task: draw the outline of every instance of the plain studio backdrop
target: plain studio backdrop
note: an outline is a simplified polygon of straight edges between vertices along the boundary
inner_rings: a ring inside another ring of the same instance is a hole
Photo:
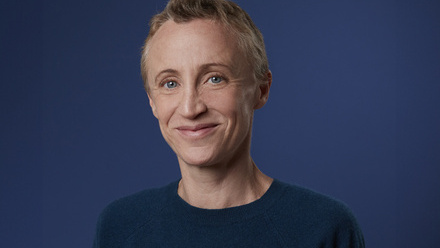
[[[247,1],[239,0],[239,4],[249,13],[264,35],[274,80],[268,104],[255,114],[252,154],[258,166],[271,177],[310,188],[343,201],[353,210],[363,230],[367,246],[373,248],[438,247],[440,236],[440,5],[436,0],[393,1],[389,0],[356,1],[342,0]],[[178,179],[180,175],[175,155],[163,140],[157,123],[149,108],[139,71],[140,48],[147,34],[149,18],[164,7],[165,1],[140,0],[72,1],[15,1],[7,0],[0,3],[1,108],[0,167],[0,247],[91,247],[98,213],[112,200],[148,188],[161,186]]]

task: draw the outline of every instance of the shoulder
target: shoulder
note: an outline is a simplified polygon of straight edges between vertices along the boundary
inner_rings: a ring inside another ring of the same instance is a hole
[[[342,202],[331,197],[300,186],[292,185],[285,183],[281,183],[284,187],[283,198],[282,196],[281,202],[287,206],[292,211],[304,214],[309,213],[316,217],[324,218],[325,217],[329,218],[342,215],[342,216],[351,215],[350,209]]]
[[[132,234],[137,230],[148,223],[153,217],[163,209],[172,194],[175,187],[177,187],[177,182],[173,182],[165,187],[145,190],[122,198],[112,202],[102,211],[99,217],[97,225],[97,230],[95,240],[95,247],[118,247],[117,244],[123,242]]]
[[[308,242],[311,247],[315,245],[327,243],[341,243],[339,247],[350,244],[350,247],[363,247],[363,239],[362,234],[355,218],[351,210],[342,202],[333,198],[306,188],[285,183],[279,182],[282,186],[283,190],[283,194],[270,213],[271,218],[279,231],[288,239],[293,238],[297,242],[302,238],[301,242]],[[355,243],[360,245],[353,245]]]

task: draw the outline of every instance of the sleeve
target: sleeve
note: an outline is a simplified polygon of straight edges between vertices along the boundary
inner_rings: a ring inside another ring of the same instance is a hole
[[[101,213],[97,221],[95,234],[93,244],[93,248],[98,248],[103,247],[100,244],[102,234],[101,232],[102,228],[101,227],[102,223],[101,219],[102,217],[102,213]]]
[[[133,195],[116,200],[105,207],[98,218],[96,226],[96,232],[93,243],[93,248],[117,248],[124,247],[125,242],[130,238],[130,236],[151,219],[155,212],[152,210],[157,208],[155,204],[147,204],[154,201],[157,198],[148,197],[147,194],[151,191],[146,191],[144,192],[140,192]]]
[[[121,211],[119,209],[115,209],[112,205],[108,205],[102,212],[98,218],[96,226],[96,231],[93,243],[93,248],[113,248],[120,247],[121,242],[127,237],[127,233],[123,231],[129,228],[123,228],[124,226],[120,219],[120,215]]]
[[[341,218],[333,230],[333,234],[328,238],[330,238],[323,247],[330,248],[365,248],[365,243],[363,235],[361,230],[355,218],[351,212],[347,212],[345,217]]]

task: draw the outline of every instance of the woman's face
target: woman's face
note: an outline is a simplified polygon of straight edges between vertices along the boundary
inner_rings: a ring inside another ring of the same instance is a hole
[[[151,40],[147,64],[147,77],[150,91],[148,95],[154,116],[158,119],[161,131],[165,139],[177,155],[180,162],[190,165],[204,166],[227,162],[238,154],[249,154],[252,122],[254,109],[262,107],[266,101],[270,83],[262,84],[257,82],[253,73],[253,69],[244,54],[239,47],[234,36],[214,21],[197,19],[189,22],[178,24],[168,20],[157,32]]]

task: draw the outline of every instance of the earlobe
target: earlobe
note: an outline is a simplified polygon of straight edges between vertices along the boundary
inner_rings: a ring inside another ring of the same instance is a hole
[[[256,99],[256,103],[254,107],[254,109],[258,109],[263,107],[266,103],[268,99],[269,95],[269,93],[272,81],[272,74],[270,70],[269,70],[266,75],[266,79],[264,82],[260,83],[257,90],[258,90],[258,99]]]
[[[157,118],[158,118],[157,115],[156,107],[154,102],[149,93],[147,93],[147,94],[149,101],[150,106],[152,110],[153,115]]]

